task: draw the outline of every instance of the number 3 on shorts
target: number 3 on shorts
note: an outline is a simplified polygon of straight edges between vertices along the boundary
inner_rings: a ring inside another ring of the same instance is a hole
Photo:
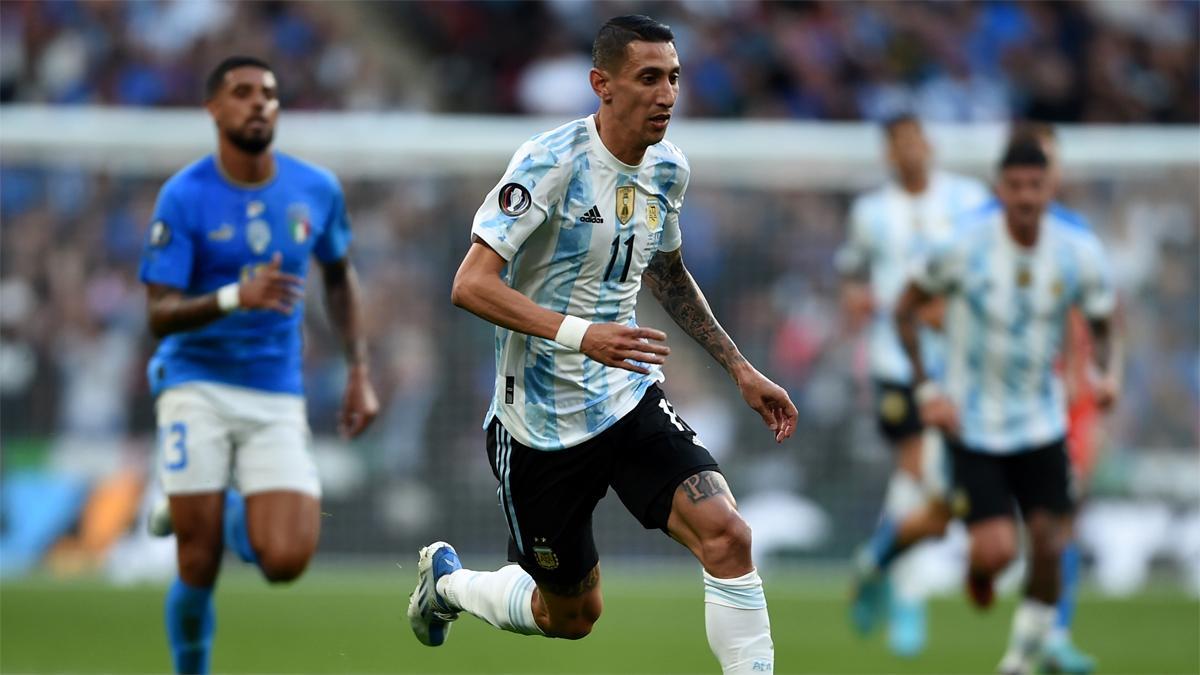
[[[186,447],[187,427],[184,422],[173,422],[168,430],[164,452],[165,468],[170,471],[179,471],[187,466],[187,451]]]

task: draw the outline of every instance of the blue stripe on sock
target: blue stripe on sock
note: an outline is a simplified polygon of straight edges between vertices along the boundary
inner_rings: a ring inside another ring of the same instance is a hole
[[[193,587],[177,578],[170,587],[166,598],[165,617],[166,630],[176,673],[208,673],[210,652],[215,626],[215,613],[212,600],[213,589]]]
[[[1064,549],[1061,560],[1061,589],[1057,608],[1056,627],[1063,629],[1069,629],[1073,621],[1078,591],[1081,557],[1078,545],[1072,541]]]
[[[711,601],[717,604],[725,604],[740,609],[761,609],[766,607],[765,597],[761,583],[750,586],[723,584],[722,580],[705,577],[705,595],[706,601]]]

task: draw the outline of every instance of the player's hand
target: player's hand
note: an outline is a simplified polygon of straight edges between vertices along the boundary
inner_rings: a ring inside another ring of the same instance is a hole
[[[1120,391],[1120,385],[1116,378],[1110,375],[1097,375],[1096,379],[1092,382],[1092,389],[1095,402],[1098,408],[1104,412],[1108,412],[1115,406],[1119,399]]]
[[[593,323],[585,333],[579,350],[588,357],[605,365],[648,375],[649,369],[640,364],[663,364],[671,349],[665,345],[666,334],[658,330],[645,327],[632,327],[615,323]]]
[[[764,422],[774,434],[776,442],[780,443],[794,433],[798,414],[796,408],[785,390],[764,376],[752,367],[747,366],[747,370],[737,377],[737,384],[744,399],[750,407],[760,414]]]
[[[300,277],[281,271],[282,255],[278,250],[267,265],[258,268],[252,277],[239,285],[239,304],[241,308],[271,310],[290,315],[296,303],[304,298],[304,282]]]
[[[960,427],[957,408],[948,396],[938,395],[920,405],[920,417],[923,424],[937,428],[952,436],[959,436]]]
[[[379,413],[379,403],[369,378],[366,366],[359,364],[351,367],[348,378],[338,422],[338,429],[343,438],[352,439],[362,433]]]

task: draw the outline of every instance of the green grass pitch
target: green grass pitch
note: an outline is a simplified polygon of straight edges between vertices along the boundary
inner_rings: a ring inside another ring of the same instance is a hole
[[[213,658],[214,672],[400,673],[714,673],[718,670],[705,641],[701,581],[696,569],[655,567],[642,575],[627,565],[605,575],[605,613],[592,635],[579,643],[504,634],[469,616],[456,623],[447,644],[434,650],[417,644],[404,618],[407,594],[413,583],[413,569],[320,566],[291,588],[270,588],[247,570],[229,565],[217,595],[218,626]],[[833,574],[779,572],[765,575],[775,641],[778,673],[990,673],[1003,650],[1013,604],[1011,597],[986,614],[976,613],[960,596],[935,600],[930,613],[931,640],[924,656],[903,661],[888,654],[881,636],[861,641],[847,628],[844,579]],[[0,672],[165,672],[169,667],[161,618],[164,589],[155,585],[118,589],[97,582],[37,579],[0,585]],[[1076,639],[1098,656],[1102,673],[1200,673],[1200,603],[1164,587],[1125,600],[1106,600],[1086,593],[1078,611]]]

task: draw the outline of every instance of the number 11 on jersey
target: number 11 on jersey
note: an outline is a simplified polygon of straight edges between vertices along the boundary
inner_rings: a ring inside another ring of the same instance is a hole
[[[636,235],[632,234],[624,241],[624,246],[626,250],[625,259],[619,281],[624,283],[627,279],[633,255]],[[606,268],[604,276],[604,281],[609,281],[610,279],[621,248],[620,234],[618,233],[613,239],[611,247],[611,256]]]

